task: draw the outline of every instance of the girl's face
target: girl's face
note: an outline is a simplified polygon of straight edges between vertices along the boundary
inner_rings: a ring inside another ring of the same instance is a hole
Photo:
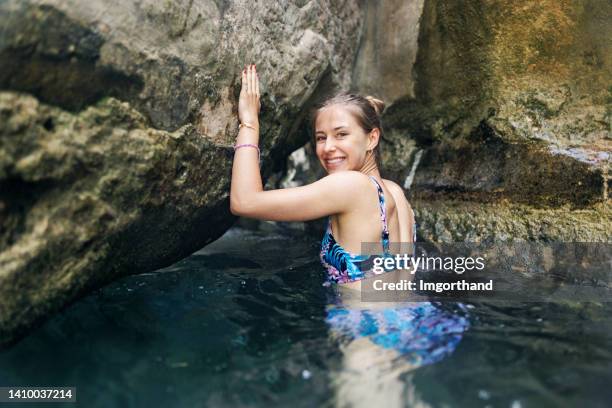
[[[315,123],[315,140],[317,157],[325,170],[330,174],[334,172],[350,170],[359,170],[364,165],[367,149],[373,149],[371,137],[361,128],[349,107],[337,104],[326,107],[317,115]]]

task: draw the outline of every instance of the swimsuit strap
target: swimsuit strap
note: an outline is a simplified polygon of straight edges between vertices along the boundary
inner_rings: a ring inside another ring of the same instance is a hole
[[[383,250],[385,254],[389,253],[389,234],[387,222],[385,201],[383,189],[378,182],[373,176],[368,176],[376,186],[378,191],[379,202],[381,218],[383,225],[382,238],[382,242]]]

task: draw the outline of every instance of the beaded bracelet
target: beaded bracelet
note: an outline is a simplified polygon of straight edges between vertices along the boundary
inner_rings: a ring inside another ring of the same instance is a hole
[[[246,127],[257,131],[257,129],[252,125],[248,123],[240,123],[239,125],[239,129],[243,128],[241,127]]]
[[[244,144],[234,145],[234,151],[242,147],[253,147],[253,148],[257,149],[258,157],[258,161],[260,158],[260,150],[258,146],[254,144],[248,143]]]

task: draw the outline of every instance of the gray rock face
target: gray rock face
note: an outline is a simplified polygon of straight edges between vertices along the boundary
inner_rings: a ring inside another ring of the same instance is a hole
[[[256,62],[262,83],[262,146],[264,176],[279,157],[301,144],[297,130],[313,98],[348,84],[361,22],[357,1],[230,1],[185,0],[169,2],[143,1],[11,0],[0,2],[0,128],[0,346],[10,344],[50,314],[94,288],[126,274],[150,271],[172,263],[219,237],[235,220],[229,213],[228,195],[233,143],[236,134],[239,73],[245,63]]]
[[[196,125],[207,136],[215,140],[231,141],[235,134],[235,115],[240,68],[246,63],[257,62],[262,82],[263,100],[271,119],[280,120],[280,113],[288,115],[302,108],[325,77],[327,86],[347,84],[359,30],[359,11],[354,1],[330,2],[320,1],[266,2],[191,0],[161,2],[149,0],[133,1],[96,1],[84,2],[75,0],[27,1],[4,1],[1,8],[3,34],[0,40],[0,53],[3,63],[0,78],[2,88],[30,92],[45,102],[70,110],[78,110],[105,96],[113,96],[128,102],[143,114],[155,129],[173,130],[188,123]]]
[[[414,66],[417,55],[420,26],[420,20],[423,10],[424,0],[386,0],[366,2],[364,11],[365,15],[364,29],[353,73],[354,86],[359,89],[361,93],[374,95],[389,103],[402,98],[415,97],[415,89]]]

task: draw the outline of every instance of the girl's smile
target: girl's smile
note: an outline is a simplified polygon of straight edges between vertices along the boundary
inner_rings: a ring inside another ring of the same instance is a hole
[[[326,167],[329,168],[336,168],[341,166],[345,160],[347,158],[344,156],[339,156],[341,157],[337,157],[325,159]]]

